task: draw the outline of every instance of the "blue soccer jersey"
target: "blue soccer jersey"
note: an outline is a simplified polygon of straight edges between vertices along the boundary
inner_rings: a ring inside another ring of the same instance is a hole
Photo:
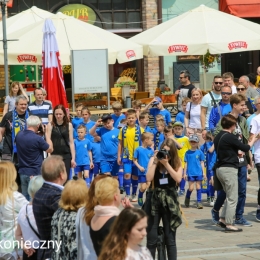
[[[187,166],[187,170],[186,172],[187,176],[202,176],[203,174],[203,170],[201,166],[201,161],[203,161],[204,163],[205,157],[202,151],[198,149],[194,151],[190,150],[189,150],[185,153],[184,162],[186,162]]]
[[[146,171],[142,172],[138,169],[138,175],[146,175],[149,161],[152,156],[153,158],[154,153],[153,149],[152,149],[149,147],[145,148],[141,146],[137,148],[136,148],[134,152],[134,159],[137,159],[138,164],[144,168],[146,169],[144,170]]]

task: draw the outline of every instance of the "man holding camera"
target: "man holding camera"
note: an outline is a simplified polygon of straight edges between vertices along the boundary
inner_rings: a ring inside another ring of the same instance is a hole
[[[46,137],[46,141],[38,134],[39,130],[42,126],[42,123],[39,117],[31,115],[26,121],[27,123],[27,129],[18,133],[15,140],[16,142],[18,159],[19,163],[19,168],[18,172],[20,176],[22,193],[29,201],[29,195],[27,191],[29,182],[31,177],[41,174],[41,166],[44,159],[43,152],[51,153],[53,150],[53,146],[51,141],[47,135]]]

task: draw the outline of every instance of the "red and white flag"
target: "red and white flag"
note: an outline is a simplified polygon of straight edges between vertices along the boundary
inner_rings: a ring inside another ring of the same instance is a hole
[[[56,36],[56,31],[55,27],[50,19],[46,19],[43,28],[43,34],[42,57],[42,84],[43,88],[47,91],[47,99],[51,101],[54,107],[57,105],[62,104],[66,108],[68,107],[65,88],[62,69],[60,60],[60,56]]]

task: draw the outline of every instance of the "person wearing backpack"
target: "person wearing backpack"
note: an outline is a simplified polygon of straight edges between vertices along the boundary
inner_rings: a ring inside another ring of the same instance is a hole
[[[202,98],[201,105],[201,113],[200,117],[202,129],[205,131],[208,131],[209,129],[209,118],[212,108],[218,107],[217,106],[218,103],[221,99],[221,88],[223,85],[223,80],[221,76],[217,75],[215,77],[214,75],[213,84],[212,82],[213,87],[212,91],[211,91]]]

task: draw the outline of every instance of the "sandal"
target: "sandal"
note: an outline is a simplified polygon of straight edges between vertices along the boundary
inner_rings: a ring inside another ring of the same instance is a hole
[[[227,227],[225,229],[225,233],[236,232],[242,232],[243,230],[239,228],[238,229],[234,229]]]
[[[222,228],[226,228],[226,224],[222,223],[224,222],[218,221],[217,225],[216,223],[217,226]]]

